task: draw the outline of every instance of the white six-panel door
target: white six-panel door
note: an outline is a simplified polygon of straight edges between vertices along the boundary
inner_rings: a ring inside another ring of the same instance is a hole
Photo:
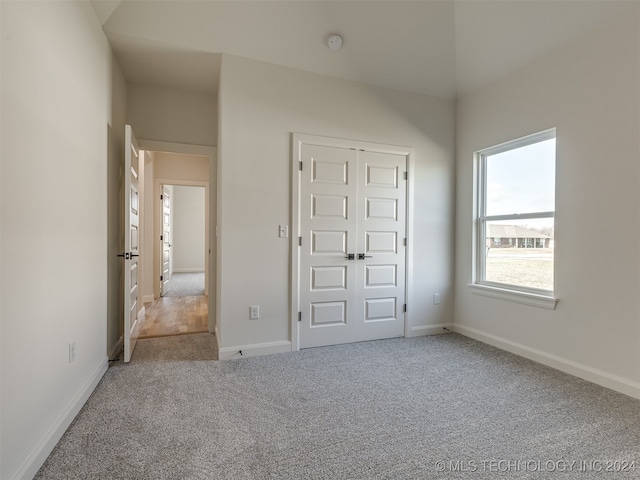
[[[357,341],[356,302],[353,296],[357,289],[355,256],[357,245],[357,150],[311,145],[302,145],[301,195],[300,208],[301,215],[300,268],[300,303],[301,307],[300,336],[301,348],[351,342]],[[350,252],[355,255],[353,261],[346,258]]]
[[[135,347],[138,335],[139,321],[138,314],[140,306],[139,300],[140,296],[139,287],[139,212],[140,202],[138,184],[139,178],[139,150],[131,126],[125,125],[125,167],[124,210],[125,215],[124,222],[125,226],[124,253],[120,256],[124,256],[124,362],[129,362]]]
[[[358,297],[356,302],[360,309],[358,313],[363,325],[357,340],[369,340],[402,336],[404,332],[406,229],[406,182],[404,175],[406,168],[406,156],[384,153],[361,151],[358,154],[358,252],[364,252],[364,258],[357,261],[357,273]]]
[[[299,251],[299,344],[301,348],[402,336],[404,332],[406,205],[406,180],[407,156],[400,154],[364,151],[351,148],[309,144],[302,144],[300,154],[301,165],[299,195],[300,240]]]

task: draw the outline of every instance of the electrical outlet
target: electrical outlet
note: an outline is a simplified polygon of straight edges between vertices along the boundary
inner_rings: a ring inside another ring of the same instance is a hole
[[[72,363],[75,359],[75,342],[71,342],[70,344],[69,342],[69,363]]]
[[[250,319],[254,320],[260,318],[260,307],[258,306],[251,306],[250,309]]]
[[[436,305],[440,304],[440,294],[438,293],[434,293],[433,302]]]

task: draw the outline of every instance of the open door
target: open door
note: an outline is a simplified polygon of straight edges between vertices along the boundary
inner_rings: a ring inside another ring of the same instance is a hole
[[[161,237],[162,249],[162,259],[161,272],[162,270],[161,280],[160,295],[163,296],[168,292],[169,284],[172,274],[172,265],[171,238],[172,234],[171,229],[171,196],[172,194],[170,188],[163,184],[161,197],[162,207],[162,233]]]
[[[130,361],[138,336],[139,320],[138,316],[139,306],[139,284],[138,280],[139,264],[139,207],[140,203],[138,186],[139,168],[139,150],[131,126],[125,125],[125,153],[124,224],[125,228],[124,251],[121,255],[124,259],[124,362]]]

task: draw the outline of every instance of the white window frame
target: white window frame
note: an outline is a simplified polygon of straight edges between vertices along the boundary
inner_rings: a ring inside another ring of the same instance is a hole
[[[472,282],[470,286],[473,293],[477,294],[543,308],[554,309],[558,300],[552,291],[495,282],[485,280],[486,254],[486,226],[488,222],[495,221],[536,219],[545,218],[555,218],[555,211],[505,214],[501,215],[486,215],[487,181],[487,159],[491,156],[544,141],[556,138],[556,129],[552,128],[541,132],[530,135],[479,151],[475,153],[475,173],[474,178],[477,194],[475,205],[475,212],[474,265]]]

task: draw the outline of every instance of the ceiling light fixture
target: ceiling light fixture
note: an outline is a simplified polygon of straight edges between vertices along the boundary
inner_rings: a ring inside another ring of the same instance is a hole
[[[341,36],[336,34],[329,36],[327,44],[330,50],[335,51],[339,50],[341,48],[343,41]]]

